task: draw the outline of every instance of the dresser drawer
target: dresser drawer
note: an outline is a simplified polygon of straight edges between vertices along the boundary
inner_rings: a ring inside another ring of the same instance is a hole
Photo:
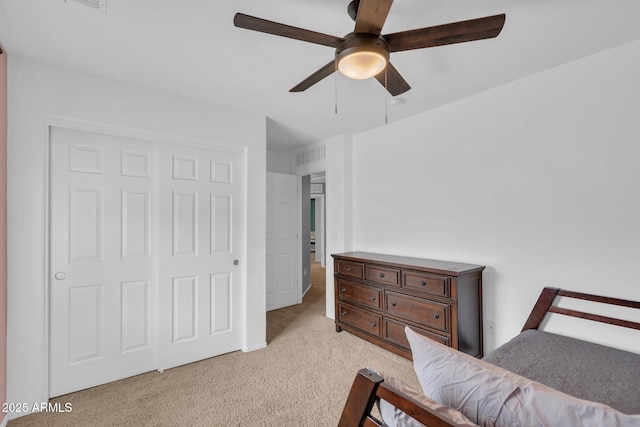
[[[364,264],[355,262],[336,260],[335,265],[335,272],[343,275],[358,278],[364,278]]]
[[[448,297],[450,296],[450,291],[449,278],[446,276],[437,275],[411,271],[403,271],[403,282],[402,286],[407,289],[414,290],[437,296]]]
[[[342,303],[339,303],[339,321],[356,327],[368,333],[381,337],[382,335],[382,316],[371,312]]]
[[[407,349],[411,349],[405,333],[405,324],[391,319],[385,319],[385,339],[388,341]],[[413,326],[410,327],[418,333],[434,340],[444,345],[450,346],[450,341],[448,337],[436,334]]]
[[[338,296],[340,300],[349,300],[378,310],[382,310],[382,291],[377,288],[347,281],[340,279],[338,281]]]
[[[367,265],[365,271],[365,276],[366,280],[377,282],[383,284],[400,286],[400,270],[386,267]]]
[[[448,305],[411,296],[388,291],[386,294],[386,305],[385,309],[388,314],[404,318],[410,321],[416,322],[427,326],[447,332],[449,331],[449,316],[450,310]]]

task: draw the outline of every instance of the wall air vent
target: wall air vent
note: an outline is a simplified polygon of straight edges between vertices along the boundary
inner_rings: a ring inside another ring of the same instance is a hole
[[[97,10],[101,10],[105,12],[106,14],[106,4],[107,0],[65,0],[65,3],[78,3],[92,8]]]
[[[322,160],[326,158],[325,146],[319,146],[303,152],[296,154],[295,159],[295,166],[297,167],[313,163]]]

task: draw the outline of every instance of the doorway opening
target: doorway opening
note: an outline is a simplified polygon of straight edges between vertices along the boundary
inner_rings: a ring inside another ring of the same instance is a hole
[[[326,176],[324,170],[302,177],[303,186],[308,185],[308,191],[303,190],[303,214],[304,216],[302,234],[304,241],[310,243],[302,245],[303,249],[303,277],[308,278],[309,282],[305,283],[304,294],[313,286],[325,286],[325,280],[324,275],[321,280],[316,276],[324,274],[326,265],[326,254],[325,247],[326,243],[325,232],[325,208]],[[305,275],[307,271],[311,272],[310,276]],[[313,274],[315,271],[316,277]]]

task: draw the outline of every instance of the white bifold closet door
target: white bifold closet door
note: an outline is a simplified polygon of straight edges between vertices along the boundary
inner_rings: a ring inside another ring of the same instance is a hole
[[[218,354],[234,351],[241,347],[242,329],[239,302],[242,295],[240,287],[242,269],[238,265],[242,256],[243,204],[243,164],[239,155],[199,149],[177,149],[171,146],[160,146],[160,169],[171,173],[162,173],[160,181],[160,281],[160,342],[159,351],[160,369],[188,363]]]
[[[240,349],[242,334],[240,308],[242,269],[233,262],[241,262],[243,236],[244,162],[241,154],[149,142],[91,132],[52,128],[50,138],[50,334],[50,397],[60,395],[156,369],[164,369]]]

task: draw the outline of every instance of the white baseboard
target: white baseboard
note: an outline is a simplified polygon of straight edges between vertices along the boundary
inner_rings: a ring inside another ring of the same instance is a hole
[[[245,352],[250,352],[262,349],[267,347],[267,345],[266,341],[263,343],[249,347],[246,347],[242,348],[242,351]]]
[[[304,292],[302,296],[303,299],[304,297],[309,291],[313,285],[311,283],[310,285]]]
[[[0,427],[6,427],[9,421],[9,416],[10,415],[6,414],[5,415],[1,423],[0,422]]]

